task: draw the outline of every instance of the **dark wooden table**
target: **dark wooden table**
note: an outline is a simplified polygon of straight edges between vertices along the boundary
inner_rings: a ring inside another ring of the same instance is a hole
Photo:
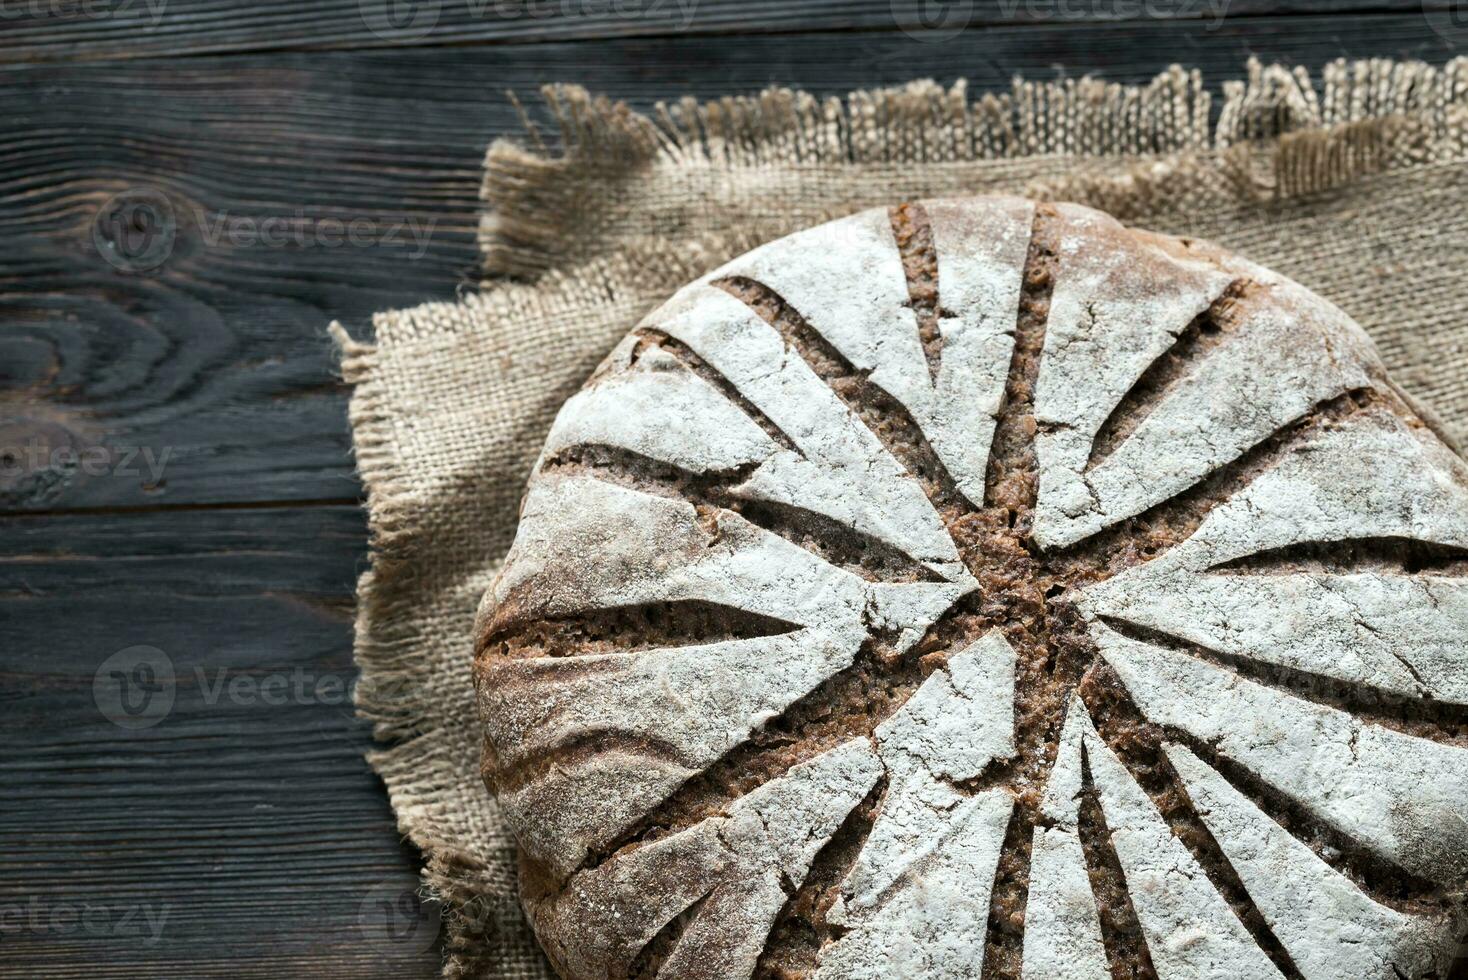
[[[1468,5],[1458,0],[1341,0],[928,0],[813,0],[403,0],[6,0],[0,7],[0,815],[0,976],[435,976],[438,954],[433,916],[415,914],[416,854],[400,840],[384,790],[363,759],[371,734],[350,709],[352,592],[367,549],[345,411],[347,399],[324,328],[335,317],[362,335],[373,311],[451,297],[473,279],[480,157],[491,139],[519,129],[506,89],[530,95],[542,82],[573,80],[644,107],[670,95],[748,93],[777,82],[828,94],[923,76],[1003,88],[1014,73],[1143,81],[1175,60],[1199,66],[1212,81],[1237,75],[1249,55],[1318,67],[1337,56],[1417,57],[1439,63],[1468,46]],[[166,258],[126,253],[130,200],[163,192],[176,210],[176,237]]]

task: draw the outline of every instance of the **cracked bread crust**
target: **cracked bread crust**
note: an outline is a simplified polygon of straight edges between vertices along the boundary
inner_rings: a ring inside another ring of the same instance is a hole
[[[522,901],[553,964],[564,977],[1445,977],[1464,919],[1468,824],[1468,469],[1394,393],[1366,336],[1345,314],[1297,284],[1209,245],[1128,229],[1092,209],[1003,198],[919,202],[860,214],[768,244],[686,287],[635,328],[559,415],[529,484],[514,548],[480,610],[474,671],[486,737],[484,774],[520,844]]]

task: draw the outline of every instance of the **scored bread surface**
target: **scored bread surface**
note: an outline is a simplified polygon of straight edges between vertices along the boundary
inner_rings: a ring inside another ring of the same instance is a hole
[[[872,210],[767,244],[687,286],[640,323],[560,412],[530,480],[512,552],[479,613],[475,676],[486,737],[484,773],[519,844],[521,901],[552,963],[565,978],[1228,978],[1446,978],[1463,932],[1468,859],[1468,467],[1396,393],[1365,334],[1344,313],[1294,282],[1206,244],[1129,229],[1093,209],[980,197]]]

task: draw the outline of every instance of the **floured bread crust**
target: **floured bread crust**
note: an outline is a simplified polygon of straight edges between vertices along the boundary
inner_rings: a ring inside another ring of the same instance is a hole
[[[869,211],[770,243],[686,287],[636,327],[560,412],[530,481],[513,550],[479,613],[475,674],[486,738],[484,775],[521,847],[521,899],[552,964],[566,978],[1033,978],[1446,978],[1468,917],[1468,469],[1394,393],[1366,336],[1343,312],[1293,282],[1208,245],[1128,229],[1089,208],[980,197]]]

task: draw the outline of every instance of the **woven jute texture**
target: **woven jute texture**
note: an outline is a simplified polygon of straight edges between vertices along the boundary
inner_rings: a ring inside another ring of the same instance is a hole
[[[360,582],[355,651],[363,674],[357,702],[386,746],[371,759],[386,782],[402,831],[424,851],[426,888],[446,905],[447,976],[551,977],[515,901],[514,848],[478,775],[480,744],[470,678],[471,619],[513,536],[522,485],[555,412],[621,335],[680,285],[760,242],[854,210],[917,198],[1003,192],[1095,205],[1134,225],[1211,240],[1303,282],[1344,308],[1370,331],[1398,382],[1461,444],[1468,432],[1468,58],[1443,66],[1389,62],[1335,63],[1316,73],[1250,64],[1244,77],[1211,90],[1197,73],[1175,68],[1140,88],[1095,82],[1017,83],[1008,92],[981,95],[927,83],[824,100],[785,90],[703,104],[687,100],[644,115],[568,87],[547,91],[551,131],[489,149],[481,240],[487,277],[478,295],[376,316],[373,343],[355,342],[336,326],[344,376],[355,386],[350,415],[370,513],[373,563]]]

